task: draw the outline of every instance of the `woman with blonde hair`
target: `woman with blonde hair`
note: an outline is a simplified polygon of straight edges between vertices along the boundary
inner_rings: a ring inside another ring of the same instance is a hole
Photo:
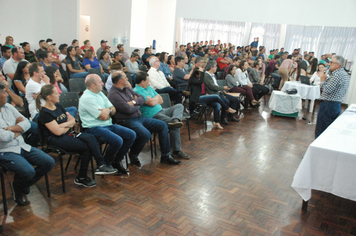
[[[12,36],[8,36],[5,38],[6,42],[5,40],[5,45],[3,45],[11,48],[11,49],[16,45],[13,44],[14,40]]]

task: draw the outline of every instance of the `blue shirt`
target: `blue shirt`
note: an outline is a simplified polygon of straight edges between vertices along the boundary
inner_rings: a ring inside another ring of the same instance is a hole
[[[167,79],[171,76],[172,76],[172,74],[168,65],[168,64],[161,62],[160,65],[159,70],[161,70],[164,74]]]
[[[0,68],[2,68],[4,63],[8,60],[3,56],[3,57],[0,58]]]
[[[147,117],[152,117],[162,110],[162,106],[159,104],[158,104],[154,106],[149,106],[145,104],[143,104],[140,108],[140,110],[142,114],[142,116]],[[152,98],[159,94],[150,86],[149,86],[146,88],[144,88],[138,85],[136,85],[136,86],[134,89],[135,92],[141,95],[145,98],[145,102],[147,100],[147,96],[151,97]]]
[[[43,61],[39,62],[43,65],[44,71],[47,67],[44,63]],[[56,64],[52,62],[51,65],[51,66],[56,68],[57,70],[58,68]]]
[[[95,58],[94,57],[94,61],[89,60],[91,59],[85,58],[83,61],[83,65],[84,67],[89,64],[92,69],[101,69],[99,61]],[[89,71],[86,69],[85,67],[86,71]]]

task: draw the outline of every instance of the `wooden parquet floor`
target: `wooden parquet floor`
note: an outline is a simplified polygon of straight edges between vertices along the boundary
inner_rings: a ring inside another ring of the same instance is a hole
[[[293,176],[309,144],[313,141],[315,125],[315,114],[309,114],[304,108],[300,118],[272,117],[266,101],[259,109],[244,112],[240,123],[229,124],[224,130],[212,130],[211,121],[206,129],[202,121],[191,120],[192,141],[188,141],[186,127],[182,128],[182,147],[191,156],[191,160],[183,160],[180,166],[161,165],[156,158],[152,163],[148,144],[140,156],[143,165],[141,169],[130,167],[130,177],[112,176],[96,177],[97,186],[93,188],[84,188],[73,184],[75,175],[74,168],[75,160],[70,166],[66,178],[67,193],[63,194],[61,189],[59,163],[49,174],[52,196],[49,200],[46,195],[44,180],[40,180],[31,190],[28,199],[32,204],[25,206],[17,206],[12,199],[9,182],[12,178],[11,173],[6,174],[6,186],[9,211],[9,216],[2,216],[3,235],[186,235],[356,235],[356,202],[350,201],[322,192],[314,191],[307,213],[301,211],[302,199],[291,187]],[[316,102],[316,112],[319,106]],[[308,119],[302,120],[303,115]]]

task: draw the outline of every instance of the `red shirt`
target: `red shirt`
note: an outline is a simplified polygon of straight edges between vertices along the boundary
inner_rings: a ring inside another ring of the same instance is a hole
[[[222,70],[226,67],[228,66],[228,64],[222,63],[221,60],[226,60],[223,58],[219,57],[216,59],[219,69]]]

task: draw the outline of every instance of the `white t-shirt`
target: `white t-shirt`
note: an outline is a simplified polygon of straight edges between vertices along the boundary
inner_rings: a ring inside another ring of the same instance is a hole
[[[61,61],[61,65],[64,71],[66,71],[66,63],[63,62],[63,61],[66,57],[67,56],[63,54],[59,54],[58,56],[60,61]]]
[[[26,98],[28,102],[29,109],[31,117],[31,121],[33,119],[38,112],[37,111],[36,106],[36,102],[32,95],[36,94],[40,92],[43,85],[44,87],[45,83],[45,82],[41,80],[41,83],[38,83],[33,80],[30,78],[25,88],[26,90]],[[43,106],[45,103],[44,99],[41,99],[41,105]]]

